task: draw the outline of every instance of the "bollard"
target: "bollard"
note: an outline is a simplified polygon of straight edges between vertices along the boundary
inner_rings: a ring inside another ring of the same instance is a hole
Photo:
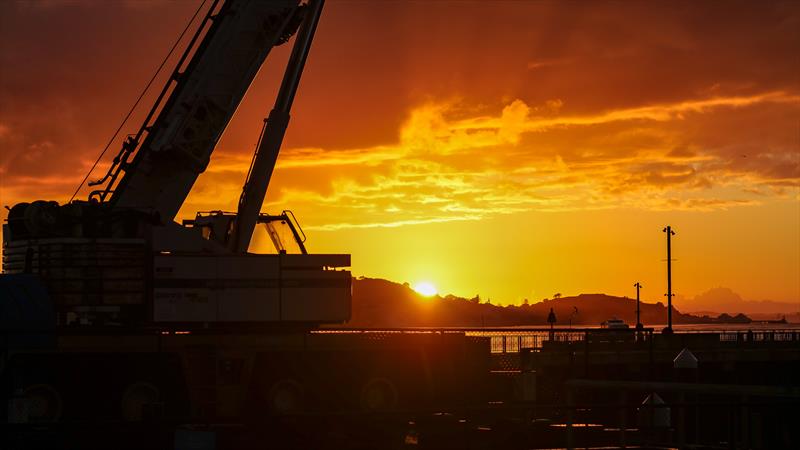
[[[674,374],[674,381],[690,383],[696,383],[698,376],[698,359],[688,348],[684,348],[673,360]],[[679,448],[685,448],[686,442],[686,430],[687,422],[686,418],[687,414],[686,407],[687,396],[684,392],[680,392],[678,399],[678,415],[676,427],[677,428]],[[693,415],[695,416],[695,443],[697,440],[697,411],[695,410]],[[690,394],[692,400],[696,400],[696,394]]]
[[[638,420],[640,429],[644,429],[646,438],[645,447],[651,439],[657,441],[664,438],[664,433],[671,427],[671,410],[657,393],[653,392],[644,399],[638,410]]]
[[[673,367],[676,369],[698,369],[698,359],[688,348],[684,348],[673,360]]]

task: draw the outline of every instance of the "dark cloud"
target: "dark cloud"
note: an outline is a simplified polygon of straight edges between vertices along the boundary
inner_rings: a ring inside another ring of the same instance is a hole
[[[637,202],[654,188],[667,197],[680,190],[703,191],[733,184],[745,189],[773,192],[798,186],[797,102],[763,102],[699,112],[679,107],[681,103],[782,93],[787,98],[798,95],[800,6],[797,2],[650,2],[646,3],[474,2],[395,2],[332,2],[328,2],[295,106],[284,153],[268,198],[276,200],[298,194],[319,203],[331,198],[370,201],[376,209],[433,204],[446,197],[473,216],[475,208],[459,192],[478,192],[499,204],[563,206],[583,201],[607,204]],[[144,8],[125,2],[40,2],[32,5],[5,1],[0,7],[0,171],[5,198],[52,195],[63,198],[72,191],[194,10],[196,2],[147,2]],[[287,47],[273,53],[225,134],[217,154],[230,155],[230,165],[204,175],[193,200],[208,206],[202,198],[235,199],[263,117],[270,107]],[[412,116],[430,104],[443,106],[434,118],[450,135],[444,140],[434,136],[412,150],[402,134]],[[641,107],[667,118],[639,117]],[[404,198],[392,200],[391,189],[403,191]],[[134,132],[143,110],[125,131]],[[52,180],[47,189],[32,179]],[[514,104],[524,110],[502,113]],[[577,193],[557,192],[567,185]],[[226,164],[225,155],[213,161]]]

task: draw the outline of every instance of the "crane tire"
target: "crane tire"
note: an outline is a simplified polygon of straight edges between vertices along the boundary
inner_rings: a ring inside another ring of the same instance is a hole
[[[138,422],[144,420],[144,410],[145,406],[154,404],[160,402],[160,390],[154,385],[150,383],[142,381],[138,381],[128,385],[123,392],[120,404],[120,411],[122,419],[129,422]]]
[[[63,400],[61,395],[55,387],[50,384],[42,383],[28,386],[22,390],[25,399],[27,420],[31,422],[48,423],[57,422],[61,419],[63,410]]]
[[[266,395],[267,408],[270,413],[279,415],[295,413],[302,411],[304,407],[304,401],[305,393],[302,385],[297,380],[290,378],[285,378],[276,381],[272,384]]]
[[[383,377],[374,377],[368,379],[362,386],[360,394],[360,404],[362,409],[369,412],[382,411],[388,411],[396,409],[398,405],[399,396],[397,387],[390,379]]]

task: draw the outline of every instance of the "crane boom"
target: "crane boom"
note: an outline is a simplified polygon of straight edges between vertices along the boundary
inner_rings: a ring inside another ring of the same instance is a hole
[[[227,0],[211,19],[212,23],[183,73],[175,74],[177,84],[130,163],[119,165],[124,174],[110,197],[113,208],[139,209],[157,214],[162,223],[171,222],[176,215],[200,173],[205,170],[213,150],[244,95],[271,49],[286,39],[292,23],[300,12],[297,0]]]
[[[235,231],[230,242],[236,246],[235,251],[247,252],[259,215],[290,117],[290,111],[321,12],[324,0],[311,0],[308,5],[310,10],[306,12],[306,17],[298,32],[290,59],[274,107],[269,115],[242,192],[238,207]]]

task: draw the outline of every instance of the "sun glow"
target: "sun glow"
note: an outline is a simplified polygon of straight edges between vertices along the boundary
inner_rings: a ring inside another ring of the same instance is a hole
[[[432,283],[425,281],[419,282],[414,285],[413,288],[416,292],[424,296],[429,297],[436,295],[438,292],[436,287]]]

